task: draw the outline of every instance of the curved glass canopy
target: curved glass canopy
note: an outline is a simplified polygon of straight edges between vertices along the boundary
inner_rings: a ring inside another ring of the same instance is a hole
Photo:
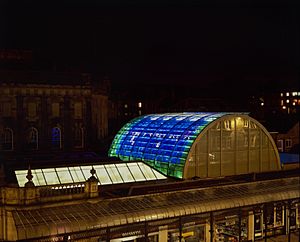
[[[221,117],[232,113],[193,112],[195,113],[181,113],[157,114],[141,116],[131,121],[124,125],[115,137],[109,151],[109,156],[114,157],[118,157],[123,160],[141,160],[155,168],[164,174],[167,175],[179,178],[183,178],[183,170],[190,148],[199,134],[208,124]]]

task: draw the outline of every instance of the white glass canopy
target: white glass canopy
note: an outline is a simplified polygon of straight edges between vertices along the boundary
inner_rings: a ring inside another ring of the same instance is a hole
[[[164,175],[153,169],[147,165],[141,162],[132,162],[128,163],[104,164],[93,166],[96,172],[95,176],[99,180],[99,184],[101,185],[118,184],[122,183],[139,182],[143,181],[156,180],[167,179]],[[81,182],[85,182],[91,175],[90,171],[92,168],[91,164],[86,166],[62,167],[56,168],[34,169],[31,170],[33,176],[32,181],[36,186],[55,185],[77,183]],[[19,186],[24,187],[25,183],[28,181],[26,177],[27,173],[27,170],[16,170],[15,172]]]

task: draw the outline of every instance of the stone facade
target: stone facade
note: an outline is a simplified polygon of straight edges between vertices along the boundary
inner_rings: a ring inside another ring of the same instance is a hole
[[[2,81],[0,76],[0,135],[1,139],[0,146],[0,153],[4,153],[41,152],[68,151],[81,150],[90,150],[94,148],[93,145],[100,141],[108,135],[108,104],[107,83],[96,87],[90,83],[78,84],[30,84]]]

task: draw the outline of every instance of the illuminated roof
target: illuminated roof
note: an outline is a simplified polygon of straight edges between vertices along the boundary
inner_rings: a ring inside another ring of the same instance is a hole
[[[88,235],[106,235],[107,229],[109,227],[125,225],[126,226],[133,226],[139,223],[145,226],[145,222],[156,222],[165,220],[167,225],[169,219],[185,216],[194,216],[206,214],[209,219],[209,212],[253,206],[271,202],[295,199],[299,199],[300,193],[300,186],[298,177],[247,183],[194,189],[182,191],[159,193],[140,196],[136,196],[114,199],[101,199],[95,202],[86,201],[75,204],[65,204],[62,206],[56,206],[46,207],[38,206],[34,209],[18,209],[12,210],[13,218],[16,230],[18,240],[27,240],[44,236],[53,236],[60,234],[71,233],[71,239],[80,238],[78,232],[83,232],[84,236]]]
[[[141,116],[126,124],[118,133],[113,141],[109,152],[109,156],[114,157],[118,157],[123,160],[142,160],[166,175],[182,178],[184,165],[190,149],[193,143],[202,130],[213,121],[225,115],[232,114],[234,113],[220,113],[198,112],[192,113],[178,113],[156,114]]]
[[[104,185],[123,183],[136,182],[155,180],[166,179],[166,177],[145,164],[141,162],[132,162],[128,163],[108,164],[94,165],[93,167],[96,172],[95,177],[99,180],[99,184]],[[64,184],[81,183],[86,181],[91,175],[90,171],[92,168],[91,164],[86,166],[64,167],[57,168],[35,169],[31,169],[33,177],[32,181],[36,186],[55,185]],[[26,177],[27,173],[27,170],[16,170],[15,173],[20,187],[24,187],[24,186],[27,181]]]

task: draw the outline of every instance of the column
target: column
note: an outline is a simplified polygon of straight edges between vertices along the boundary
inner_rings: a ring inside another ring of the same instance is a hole
[[[254,241],[255,232],[254,229],[254,215],[253,211],[250,211],[248,215],[248,240],[253,241]]]
[[[213,212],[211,212],[210,215],[210,242],[214,242],[214,236],[215,238],[214,233],[214,221]]]
[[[41,124],[39,134],[39,149],[43,150],[47,150],[50,146],[49,144],[48,129],[48,121],[49,117],[48,116],[48,112],[47,97],[43,96],[41,98],[40,96],[41,102]]]
[[[167,225],[165,226],[160,226],[159,229],[159,242],[167,242],[168,240],[168,227]]]
[[[285,206],[285,234],[289,234],[291,232],[289,231],[290,225],[290,221],[289,216],[290,212],[289,210],[289,206],[287,203]]]
[[[210,224],[211,223],[207,222],[205,224],[205,232],[204,230],[205,241],[210,241],[210,227],[211,229]]]

